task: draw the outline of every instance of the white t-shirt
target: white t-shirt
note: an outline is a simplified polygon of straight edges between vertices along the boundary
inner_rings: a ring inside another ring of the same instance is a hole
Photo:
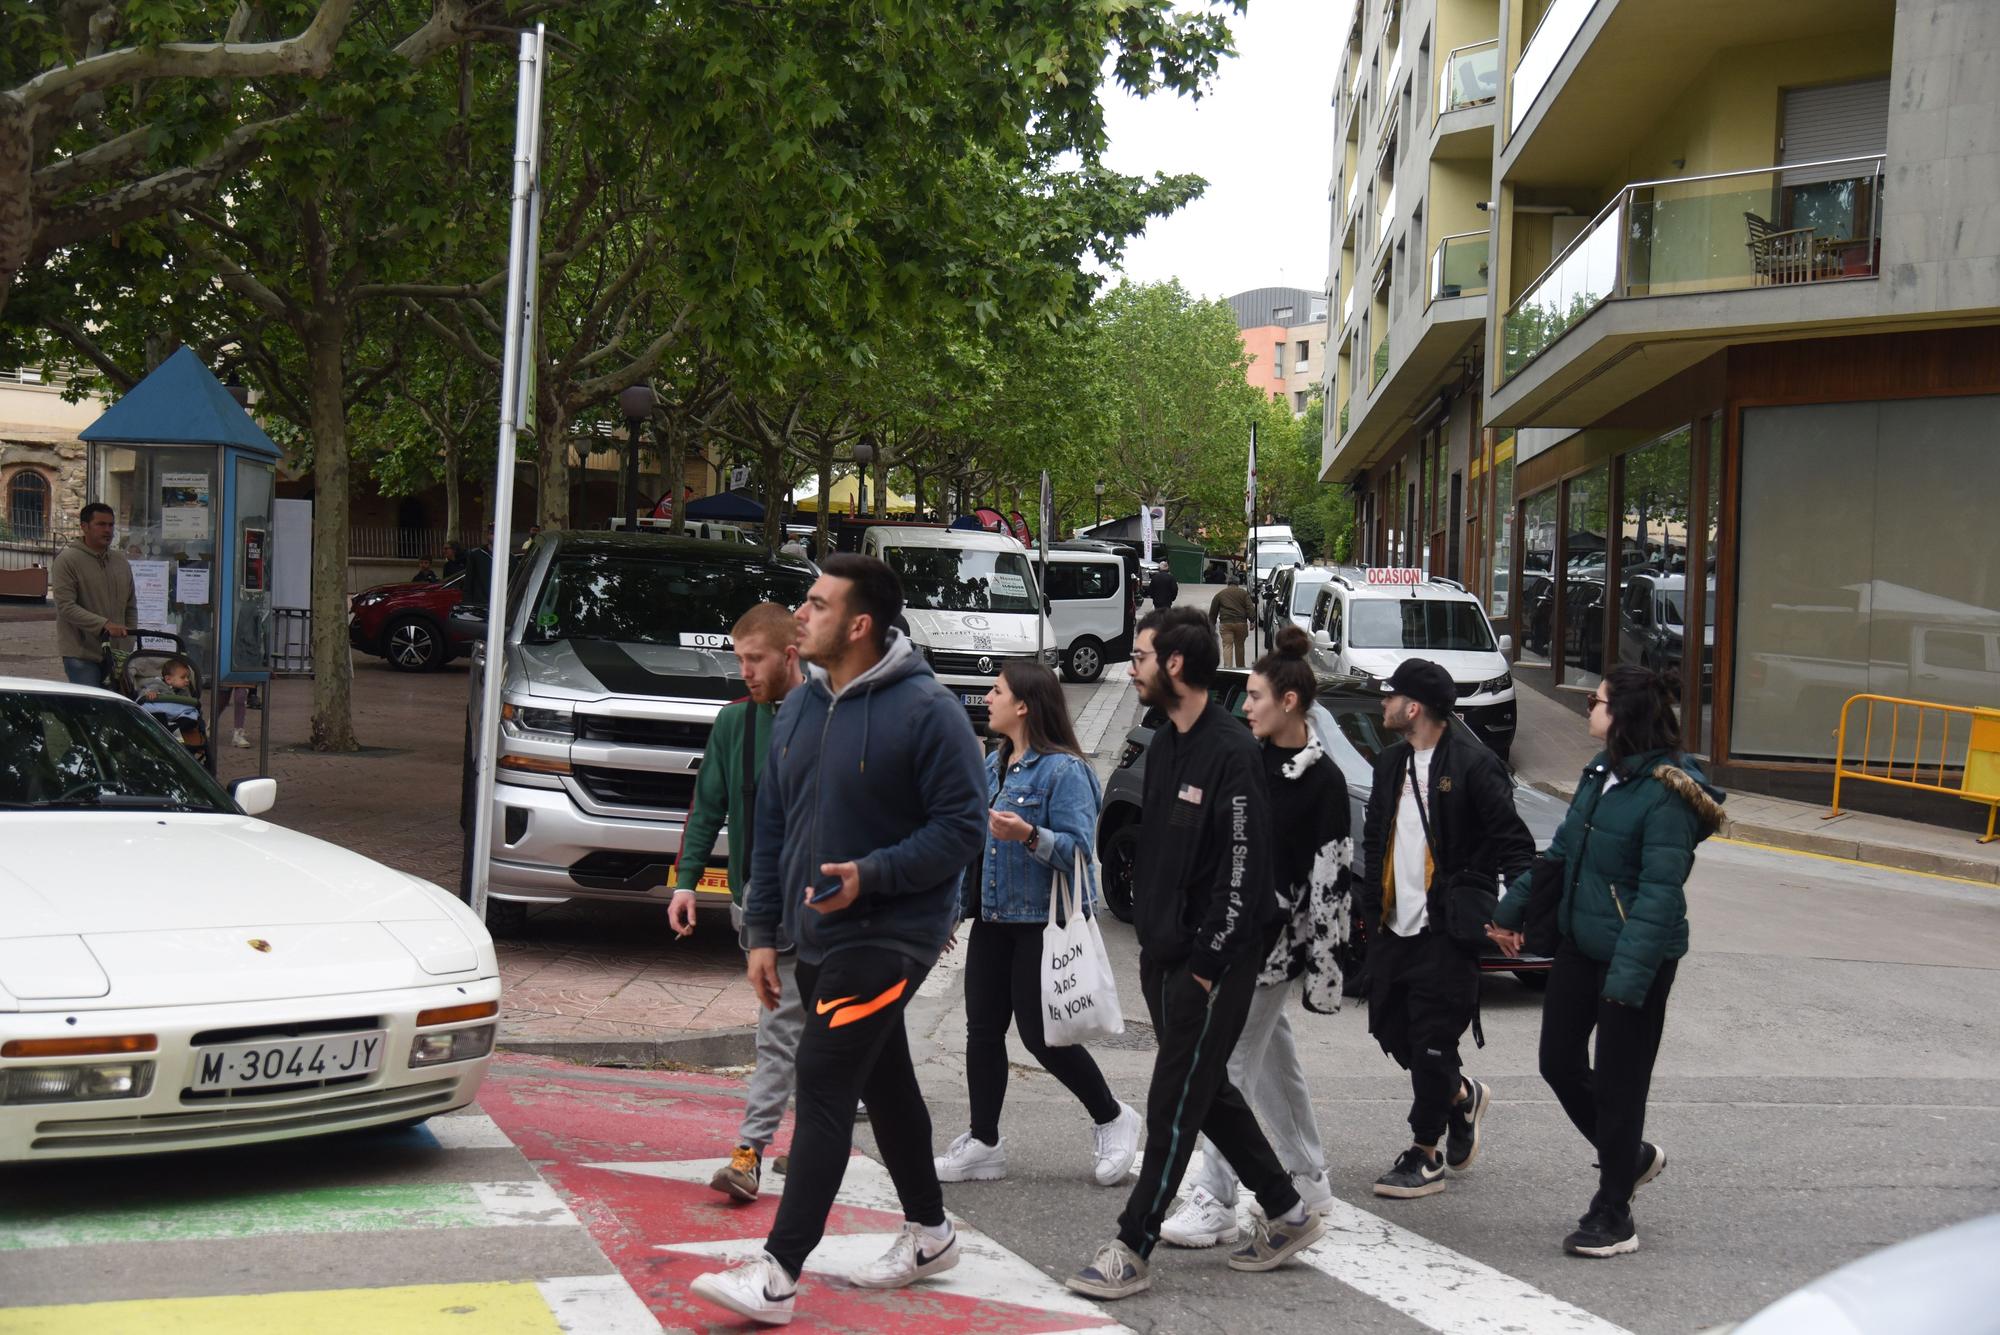
[[[1423,817],[1419,811],[1417,794],[1406,767],[1403,776],[1395,826],[1395,838],[1393,852],[1394,906],[1390,929],[1399,936],[1414,936],[1424,929],[1428,918],[1426,862],[1427,846]],[[1435,750],[1426,749],[1414,751],[1416,782],[1424,785],[1425,803],[1429,801],[1428,772]]]

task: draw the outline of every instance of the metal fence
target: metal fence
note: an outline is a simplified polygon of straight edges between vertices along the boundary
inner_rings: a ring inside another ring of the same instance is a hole
[[[313,661],[311,637],[311,612],[307,609],[273,609],[271,631],[270,668],[274,676],[311,676]]]
[[[49,567],[60,550],[61,544],[52,537],[25,539],[0,534],[0,570],[14,571]]]
[[[356,525],[350,527],[350,558],[389,558],[413,561],[426,555],[441,563],[443,545],[448,541],[457,541],[463,550],[476,546],[477,539],[466,531],[454,537],[446,528],[411,528]]]

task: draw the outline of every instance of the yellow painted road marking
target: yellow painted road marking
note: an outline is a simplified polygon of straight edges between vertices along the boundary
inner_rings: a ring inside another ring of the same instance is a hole
[[[534,1282],[502,1282],[91,1303],[0,1310],[0,1335],[265,1335],[278,1330],[290,1335],[356,1335],[361,1332],[393,1332],[402,1335],[561,1335],[562,1329]]]
[[[1996,889],[1996,882],[1900,867],[1890,864],[1813,851],[1790,848],[1733,837],[1714,836],[1711,841],[1771,852],[1835,862],[1849,866],[1933,879],[1975,886],[1990,890]]]

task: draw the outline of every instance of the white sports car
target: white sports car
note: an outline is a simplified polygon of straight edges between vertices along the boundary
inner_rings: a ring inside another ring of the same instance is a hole
[[[129,702],[103,690],[0,677],[0,1161],[135,1153],[253,1142],[416,1122],[471,1102],[483,1077],[494,1041],[501,988],[491,937],[467,908],[440,887],[257,817],[274,803],[274,779],[240,780],[227,792],[165,731]]]

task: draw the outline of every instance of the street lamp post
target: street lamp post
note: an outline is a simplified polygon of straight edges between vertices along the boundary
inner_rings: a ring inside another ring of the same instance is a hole
[[[1106,488],[1103,480],[1100,478],[1095,481],[1093,488],[1096,511],[1096,519],[1094,527],[1102,527],[1102,504]]]
[[[852,446],[852,456],[858,467],[858,493],[860,513],[865,516],[869,513],[869,493],[868,470],[875,457],[876,451],[872,436],[863,436]]]
[[[619,393],[619,406],[628,426],[628,451],[626,463],[626,505],[625,526],[628,531],[636,531],[639,508],[639,433],[642,423],[652,414],[657,397],[650,385],[639,383],[625,389]]]

